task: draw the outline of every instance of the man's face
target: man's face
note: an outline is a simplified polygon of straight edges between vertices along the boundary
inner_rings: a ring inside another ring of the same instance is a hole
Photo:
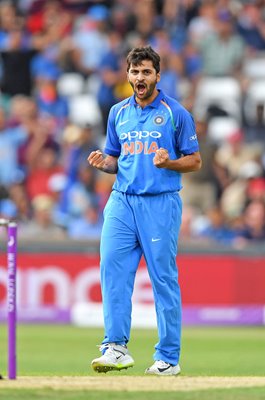
[[[144,60],[141,64],[137,65],[131,65],[127,74],[127,78],[129,82],[132,87],[136,97],[142,102],[147,100],[152,97],[157,83],[160,79],[160,74],[156,72],[156,71],[151,60]]]

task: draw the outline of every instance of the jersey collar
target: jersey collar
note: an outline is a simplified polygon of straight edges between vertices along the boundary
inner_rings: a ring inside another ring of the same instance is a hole
[[[157,96],[153,101],[152,103],[148,104],[148,107],[157,108],[160,102],[164,97],[164,94],[162,90],[158,89],[158,93],[159,92]],[[136,106],[138,106],[138,104],[135,99],[135,97],[133,94],[130,99],[130,104]]]

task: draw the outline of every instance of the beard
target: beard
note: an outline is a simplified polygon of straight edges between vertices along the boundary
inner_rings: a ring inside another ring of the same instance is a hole
[[[156,81],[148,85],[139,83],[135,84],[133,84],[130,80],[129,83],[133,90],[135,96],[140,100],[145,100],[151,97],[156,87],[157,81],[156,79]]]

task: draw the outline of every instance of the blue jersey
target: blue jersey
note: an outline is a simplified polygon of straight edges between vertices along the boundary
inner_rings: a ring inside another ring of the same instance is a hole
[[[178,159],[183,155],[187,155],[195,152],[199,150],[198,142],[193,119],[190,113],[174,99],[167,96],[161,91],[152,103],[143,108],[140,107],[133,96],[126,99],[113,106],[110,111],[108,122],[106,143],[105,150],[106,154],[118,157],[118,170],[116,179],[114,183],[113,189],[129,194],[143,195],[146,194],[156,194],[179,191],[182,187],[181,182],[181,173],[163,168],[158,168],[153,164],[153,160],[156,150],[162,147],[168,150],[170,159]]]

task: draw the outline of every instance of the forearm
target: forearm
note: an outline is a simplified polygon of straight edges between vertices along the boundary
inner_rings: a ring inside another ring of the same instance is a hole
[[[155,166],[158,168],[164,168],[182,173],[191,172],[196,171],[200,169],[202,164],[201,157],[199,152],[195,152],[189,155],[184,156],[178,159],[170,159],[168,152],[166,149],[161,148],[157,150],[153,161]]]
[[[112,174],[116,174],[118,169],[118,157],[110,156],[111,155],[103,156],[103,153],[99,150],[92,152],[91,153],[87,159],[90,165],[104,172]]]
[[[185,173],[197,171],[201,168],[202,163],[201,158],[199,153],[192,153],[194,154],[184,156],[178,159],[174,160],[168,160],[168,162],[165,168],[182,173]]]
[[[116,157],[110,156],[106,156],[104,159],[104,163],[101,169],[104,172],[111,174],[116,174],[118,169],[118,161]]]

